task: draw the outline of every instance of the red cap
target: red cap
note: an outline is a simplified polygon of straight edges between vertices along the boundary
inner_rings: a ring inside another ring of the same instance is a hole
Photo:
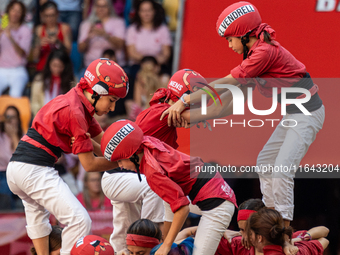
[[[238,2],[231,5],[224,10],[220,15],[217,21],[216,25],[216,29],[218,33],[221,37],[227,37],[231,36],[236,37],[241,37],[250,31],[258,27],[261,23],[261,17],[256,7],[250,3],[241,1],[243,2]]]
[[[113,162],[122,159],[127,159],[131,157],[139,148],[142,143],[143,137],[143,131],[139,128],[137,124],[131,121],[127,120],[120,120],[110,125],[106,130],[101,140],[101,149],[102,153],[106,159]]]
[[[196,91],[195,87],[199,87],[201,88],[207,85],[207,82],[204,77],[199,74],[198,72],[188,69],[184,69],[177,71],[171,78],[167,87],[171,92],[171,93],[179,98],[185,93],[189,93],[195,91]]]
[[[70,255],[114,255],[114,250],[110,243],[105,239],[99,236],[91,235],[87,235],[89,236],[82,237],[79,239],[73,247],[71,251]]]
[[[86,90],[93,94],[93,90],[100,95],[114,95],[120,98],[123,98],[127,95],[129,87],[128,77],[122,68],[118,64],[111,60],[105,58],[101,58],[94,61],[88,66],[85,72],[84,77],[88,85]]]

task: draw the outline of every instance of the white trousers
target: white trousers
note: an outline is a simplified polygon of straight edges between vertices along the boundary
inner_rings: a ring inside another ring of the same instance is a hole
[[[112,174],[104,173],[102,180],[102,188],[105,195],[110,199],[113,206],[113,232],[110,237],[110,242],[116,252],[126,248],[126,233],[129,226],[138,219],[145,218],[155,222],[163,222],[164,212],[163,200],[155,193],[151,189],[148,184],[144,175],[141,175],[142,179],[142,182],[139,181],[137,174],[131,173],[114,173]]]
[[[51,226],[49,222],[49,216],[51,212],[62,224],[66,225],[62,233],[62,244],[61,255],[69,255],[73,246],[80,237],[89,234],[91,229],[91,220],[86,210],[72,193],[66,183],[59,177],[58,173],[54,168],[34,165],[18,162],[10,162],[7,168],[7,180],[9,187],[13,193],[18,195],[23,201],[27,224],[27,230],[28,236],[32,239],[40,238],[49,235],[51,231]]]
[[[0,95],[2,94],[5,89],[9,86],[10,87],[9,94],[12,97],[21,97],[24,91],[24,89],[29,80],[28,72],[27,71],[25,67],[18,67],[14,68],[0,68]]]
[[[285,127],[280,123],[275,130],[259,154],[257,160],[258,169],[263,169],[259,172],[260,182],[260,186],[263,197],[263,201],[267,207],[273,207],[281,213],[282,217],[286,220],[292,221],[294,208],[294,181],[295,173],[302,159],[305,155],[309,147],[315,139],[318,131],[322,128],[325,116],[325,108],[323,106],[309,115],[299,114],[289,114],[284,116],[282,120],[286,120],[284,123],[285,126],[293,126],[297,123],[296,127]],[[286,171],[281,171],[282,168]],[[267,171],[264,171],[265,167]]]

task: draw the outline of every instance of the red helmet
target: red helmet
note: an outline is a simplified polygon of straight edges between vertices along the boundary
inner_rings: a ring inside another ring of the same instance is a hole
[[[93,94],[93,91],[100,95],[114,95],[120,98],[123,98],[127,95],[129,87],[128,77],[122,68],[118,64],[111,60],[105,58],[101,58],[92,62],[87,68],[85,72],[84,77],[90,87],[86,88],[89,92]]]
[[[207,85],[208,84],[204,77],[199,74],[198,72],[188,69],[184,69],[177,71],[171,78],[167,87],[171,92],[171,93],[179,98],[185,93],[189,93],[193,91],[196,86],[201,88]]]
[[[216,29],[218,33],[221,37],[227,37],[231,36],[236,37],[241,37],[250,31],[251,31],[260,25],[262,21],[259,12],[255,6],[248,2],[238,2],[231,5],[224,10],[220,15],[217,21],[216,25]]]
[[[120,120],[110,125],[106,130],[101,140],[101,149],[102,153],[107,160],[111,161],[115,161],[123,159],[127,159],[131,157],[139,148],[142,143],[143,137],[143,132],[136,123],[128,120]]]
[[[87,235],[89,236],[82,237],[75,243],[72,249],[70,254],[73,255],[93,255],[97,254],[104,255],[114,255],[114,250],[110,243],[105,239],[99,236],[91,235]]]

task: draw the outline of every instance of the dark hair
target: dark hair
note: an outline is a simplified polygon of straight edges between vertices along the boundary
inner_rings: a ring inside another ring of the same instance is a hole
[[[10,109],[16,110],[15,111],[17,115],[18,121],[18,130],[17,135],[20,140],[23,135],[23,132],[21,124],[20,114],[19,110],[14,106],[12,105],[7,107],[4,113],[5,113]],[[0,133],[4,133],[5,131],[5,122],[0,122]]]
[[[142,23],[141,19],[139,15],[140,8],[142,4],[146,2],[150,2],[152,5],[155,12],[155,14],[153,20],[153,29],[156,29],[162,25],[165,21],[165,12],[162,6],[154,1],[155,0],[137,0],[134,5],[135,13],[135,15],[132,20],[132,23],[135,23],[137,26],[137,30],[139,30],[142,25]]]
[[[265,206],[261,199],[257,199],[259,198],[255,199],[249,199],[240,204],[238,209],[241,210],[251,210],[258,211],[263,208],[265,208]]]
[[[261,32],[263,33],[264,39],[265,42],[271,45],[275,45],[270,41],[272,40],[270,35],[269,32],[265,31]]]
[[[140,64],[141,63],[142,64],[149,61],[154,63],[154,65],[158,65],[158,63],[155,57],[151,56],[144,56],[141,60]]]
[[[22,2],[15,0],[13,1],[9,1],[11,2],[7,5],[6,10],[6,12],[9,16],[9,12],[12,7],[16,4],[19,4],[22,10],[22,13],[20,19],[20,26],[23,23],[26,15],[26,7]]]
[[[50,68],[50,62],[54,59],[59,59],[64,65],[64,69],[60,75],[61,79],[61,83],[60,90],[62,94],[64,94],[68,92],[71,88],[71,84],[74,80],[74,76],[73,69],[70,57],[68,55],[65,51],[61,50],[53,50],[49,55],[42,73],[43,77],[44,85],[44,90],[48,89],[51,85],[51,81],[52,75]]]
[[[254,213],[250,216],[248,220],[246,229],[248,236],[251,236],[251,231],[254,231],[255,235],[262,235],[266,240],[272,244],[283,246],[285,239],[284,234],[288,235],[291,240],[293,230],[292,227],[284,227],[284,222],[282,217],[280,213],[276,210],[267,208],[263,208],[256,213]]]
[[[48,1],[46,2],[40,6],[40,12],[44,12],[45,10],[49,8],[54,8],[58,13],[58,8],[56,3],[52,1]]]
[[[49,235],[49,252],[52,252],[58,250],[60,247],[61,249],[62,237],[62,228],[58,226],[52,226],[52,231]],[[32,247],[31,250],[30,249],[32,255],[37,255],[37,253],[34,247]]]
[[[127,231],[127,234],[133,234],[146,236],[156,238],[160,241],[161,241],[162,235],[162,233],[160,229],[157,224],[147,219],[139,219],[130,225]]]
[[[107,49],[103,51],[102,56],[107,55],[111,56],[109,57],[114,57],[115,55],[115,51],[112,49]]]
[[[179,244],[177,245],[176,243],[172,244],[171,249],[168,254],[169,255],[191,255],[193,252],[194,243],[194,239],[192,237],[188,237]],[[154,255],[160,247],[163,244],[160,244],[156,246],[151,250],[150,255]]]

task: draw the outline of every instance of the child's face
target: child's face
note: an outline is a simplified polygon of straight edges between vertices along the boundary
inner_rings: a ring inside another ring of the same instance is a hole
[[[243,46],[241,42],[241,39],[238,37],[227,37],[227,40],[229,44],[229,48],[230,48],[235,52],[239,54],[243,54]]]
[[[115,107],[116,101],[119,100],[119,97],[112,95],[108,95],[110,96],[101,96],[101,97],[97,102],[96,107],[95,107],[97,112],[95,113],[99,116],[101,116],[110,112],[110,111],[114,111]]]
[[[151,61],[147,61],[141,64],[141,69],[144,71],[155,72],[156,70],[156,65]]]
[[[241,220],[237,222],[239,223],[238,224],[240,231],[241,234],[244,239],[247,239],[247,236],[245,231],[246,227],[246,225],[247,221],[245,220]]]
[[[125,159],[121,160],[118,160],[118,163],[119,167],[123,168],[127,170],[136,171],[136,167],[134,163],[129,159]]]
[[[149,248],[134,246],[127,246],[128,249],[130,253],[130,255],[149,255],[152,249],[153,248]]]

